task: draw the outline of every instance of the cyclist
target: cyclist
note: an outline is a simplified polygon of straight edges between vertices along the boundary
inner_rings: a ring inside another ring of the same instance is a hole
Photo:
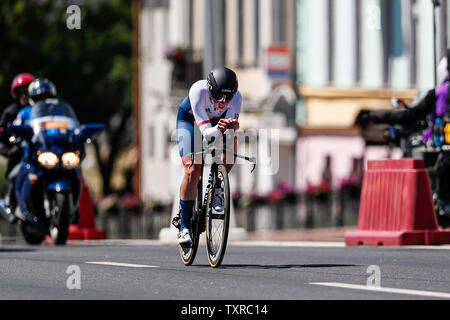
[[[28,73],[21,73],[14,78],[11,85],[11,95],[13,99],[13,103],[6,108],[3,112],[0,119],[0,132],[1,136],[0,141],[0,153],[8,158],[7,171],[6,169],[5,178],[9,181],[8,190],[5,199],[6,212],[8,213],[8,219],[10,223],[14,223],[16,219],[13,213],[15,209],[16,203],[14,192],[14,186],[13,181],[9,177],[15,167],[20,163],[22,156],[22,150],[20,146],[10,141],[10,136],[4,132],[8,124],[12,123],[20,111],[29,106],[28,85],[34,80],[34,76]]]
[[[206,80],[201,80],[193,84],[189,90],[189,94],[180,105],[177,117],[177,140],[180,154],[184,167],[184,176],[180,188],[180,202],[181,226],[178,235],[178,243],[183,246],[188,246],[192,244],[192,240],[190,232],[190,223],[197,193],[197,186],[201,173],[201,155],[191,160],[192,153],[201,151],[203,138],[207,141],[213,141],[220,138],[225,131],[229,129],[235,131],[239,129],[239,124],[238,120],[242,102],[242,97],[238,89],[238,80],[235,72],[225,67],[221,67],[211,70]],[[216,212],[223,212],[224,208],[223,190],[220,186],[216,186],[213,201],[213,207]],[[235,159],[226,161],[226,153],[222,153],[222,160],[228,172],[233,168]],[[234,142],[234,150],[237,151],[237,141],[235,137]]]

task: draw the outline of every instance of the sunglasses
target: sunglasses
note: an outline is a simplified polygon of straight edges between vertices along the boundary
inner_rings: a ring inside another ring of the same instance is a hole
[[[234,96],[234,94],[230,93],[223,94],[221,93],[216,93],[212,94],[211,92],[211,98],[216,102],[222,103],[229,102],[231,101]]]

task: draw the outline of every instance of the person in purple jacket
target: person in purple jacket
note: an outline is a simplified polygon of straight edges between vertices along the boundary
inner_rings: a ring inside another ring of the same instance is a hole
[[[382,110],[370,111],[362,115],[362,119],[356,120],[361,123],[367,121],[392,125],[397,124],[407,125],[419,120],[426,120],[428,124],[428,128],[424,133],[422,138],[425,145],[439,151],[442,145],[443,140],[442,129],[444,119],[450,120],[450,96],[449,92],[450,84],[449,76],[450,65],[447,63],[450,58],[450,47],[446,56],[442,58],[437,69],[437,79],[438,87],[427,92],[426,96],[415,105],[411,107],[390,111]],[[441,152],[434,168],[436,175],[436,184],[433,193],[436,210],[440,224],[450,225],[450,153],[446,152]],[[441,130],[440,134],[436,134],[436,129]]]

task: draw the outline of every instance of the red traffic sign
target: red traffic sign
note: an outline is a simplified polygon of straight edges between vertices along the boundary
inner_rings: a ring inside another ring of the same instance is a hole
[[[288,47],[284,46],[271,46],[266,49],[265,55],[266,59],[266,67],[269,75],[286,75],[290,73],[292,68],[292,56],[291,51]]]

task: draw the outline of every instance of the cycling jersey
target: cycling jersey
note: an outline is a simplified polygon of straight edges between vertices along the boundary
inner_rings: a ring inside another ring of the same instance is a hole
[[[189,92],[189,103],[182,103],[181,108],[193,115],[195,122],[200,129],[203,136],[206,137],[215,137],[219,134],[219,130],[212,125],[215,121],[221,118],[230,119],[238,119],[241,108],[242,101],[242,97],[239,91],[238,91],[228,105],[222,110],[217,110],[211,102],[206,80],[200,80],[193,84]]]
[[[222,110],[217,110],[211,102],[206,80],[200,80],[192,85],[188,95],[183,101],[180,106],[177,117],[177,141],[180,155],[184,165],[191,163],[190,156],[192,152],[201,152],[202,141],[201,137],[209,138],[218,136],[220,132],[216,126],[220,119],[238,119],[242,102],[242,97],[239,91],[238,91],[228,105]],[[196,157],[197,160],[202,157]]]

